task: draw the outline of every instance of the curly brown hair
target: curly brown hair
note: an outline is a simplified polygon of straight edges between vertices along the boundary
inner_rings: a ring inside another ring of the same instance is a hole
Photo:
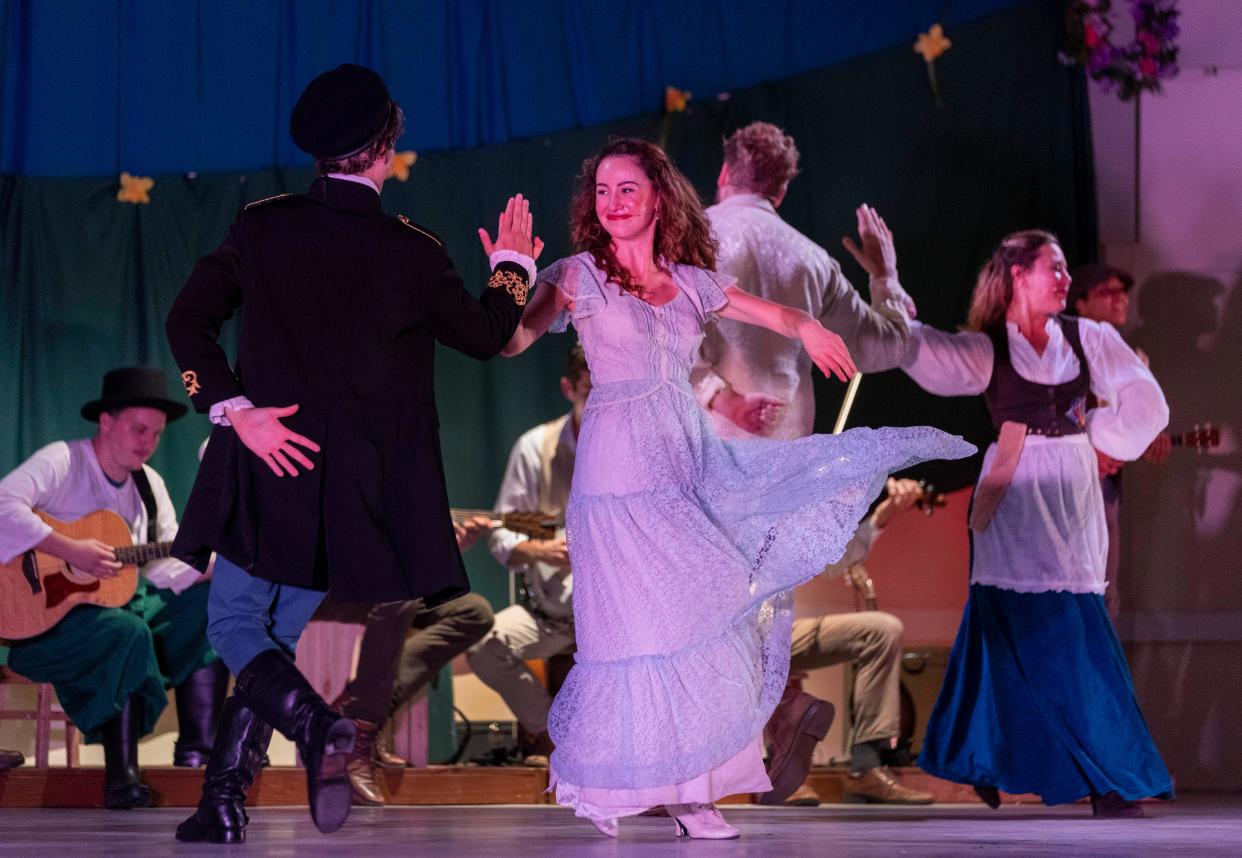
[[[392,102],[390,111],[384,126],[374,140],[360,151],[348,156],[327,159],[315,158],[315,170],[321,175],[336,173],[351,175],[361,174],[370,168],[383,154],[386,150],[395,150],[395,144],[404,132],[404,112],[396,102]]]
[[[724,159],[729,168],[730,185],[774,199],[798,173],[799,154],[794,139],[776,126],[765,122],[754,122],[734,132],[724,143]]]
[[[634,293],[642,291],[628,270],[617,261],[611,237],[598,219],[595,207],[597,168],[606,157],[621,156],[632,158],[652,183],[657,195],[657,217],[654,245],[655,262],[664,270],[665,265],[676,263],[714,270],[718,248],[697,192],[662,149],[651,143],[633,138],[619,138],[611,141],[593,156],[584,161],[570,205],[571,239],[575,250],[590,252],[596,265],[624,290]]]

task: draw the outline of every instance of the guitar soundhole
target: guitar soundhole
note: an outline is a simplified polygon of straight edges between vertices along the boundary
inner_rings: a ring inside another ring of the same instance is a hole
[[[63,602],[71,595],[76,592],[93,592],[100,589],[100,581],[96,579],[89,583],[82,584],[71,581],[61,571],[49,575],[44,579],[47,594],[46,601],[47,608],[55,608]]]

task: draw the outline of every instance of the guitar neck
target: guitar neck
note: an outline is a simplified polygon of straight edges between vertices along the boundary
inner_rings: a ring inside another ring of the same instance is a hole
[[[114,549],[118,561],[124,565],[141,565],[156,560],[166,558],[171,554],[172,541],[118,547]]]
[[[483,517],[491,519],[499,519],[503,517],[503,514],[493,510],[483,509],[453,508],[450,510],[452,520],[457,523],[463,523],[468,520],[475,517]]]
[[[1172,446],[1190,448],[1201,451],[1218,447],[1221,442],[1221,433],[1220,428],[1211,423],[1196,425],[1192,430],[1179,433],[1170,433],[1169,438]]]

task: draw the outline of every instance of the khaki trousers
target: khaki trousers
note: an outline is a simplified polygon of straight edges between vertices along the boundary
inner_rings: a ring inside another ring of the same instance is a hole
[[[533,735],[545,731],[551,699],[547,691],[526,666],[525,661],[548,658],[573,650],[576,642],[572,621],[550,621],[519,604],[505,609],[496,614],[493,628],[485,637],[466,652],[467,661],[478,678],[499,694],[525,729]]]
[[[878,611],[863,611],[794,620],[792,632],[791,671],[804,671],[853,661],[855,669],[854,677],[851,745],[897,737],[900,732],[900,661],[902,653],[903,624],[896,616]]]

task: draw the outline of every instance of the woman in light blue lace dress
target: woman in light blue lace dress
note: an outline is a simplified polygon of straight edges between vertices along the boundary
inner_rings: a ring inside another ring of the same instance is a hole
[[[575,245],[587,251],[549,265],[506,354],[517,354],[548,329],[563,330],[571,319],[586,351],[594,386],[583,417],[567,519],[568,542],[575,578],[576,663],[553,705],[548,730],[556,745],[550,768],[557,799],[615,837],[618,818],[665,804],[680,833],[703,837],[738,836],[711,804],[722,796],[771,790],[762,762],[761,731],[782,693],[788,668],[792,589],[838,558],[889,473],[926,459],[967,457],[975,448],[929,427],[866,430],[789,441],[755,440],[725,443],[714,435],[688,384],[688,373],[708,322],[718,316],[756,324],[801,340],[820,369],[846,379],[855,370],[842,341],[808,314],[748,295],[714,269],[715,246],[695,191],[657,146],[621,139],[587,162],[571,207]]]

